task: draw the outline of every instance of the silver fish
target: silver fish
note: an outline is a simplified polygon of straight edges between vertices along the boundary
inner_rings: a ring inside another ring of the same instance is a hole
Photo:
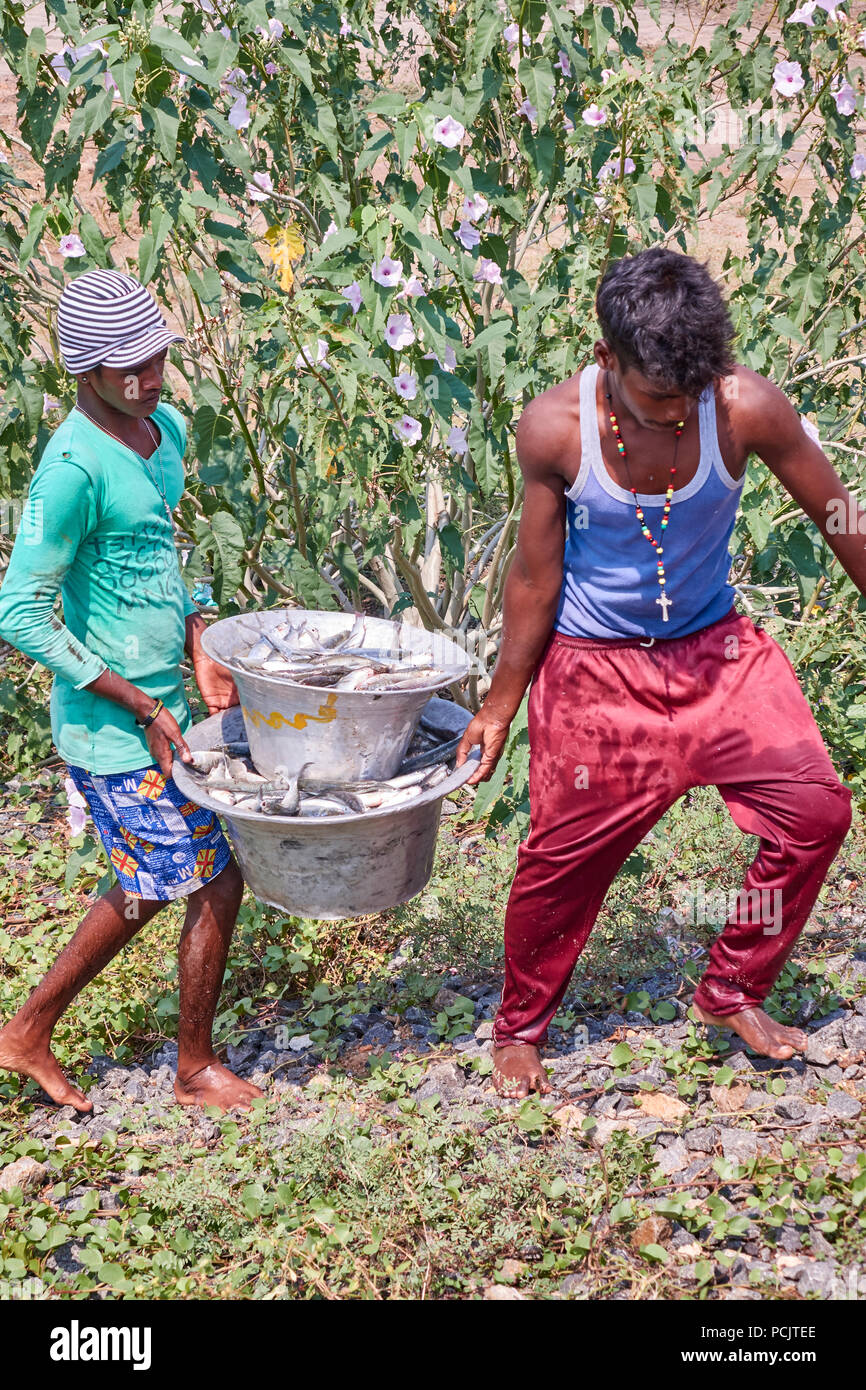
[[[225,759],[222,753],[216,750],[192,750],[192,767],[199,772],[206,773],[219,766],[224,766]]]
[[[323,816],[344,815],[348,813],[346,807],[343,803],[332,798],[318,797],[301,798],[299,816]]]

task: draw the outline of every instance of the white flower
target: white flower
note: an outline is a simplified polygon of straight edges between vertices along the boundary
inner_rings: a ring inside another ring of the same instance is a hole
[[[816,444],[820,445],[820,437],[816,426],[804,416],[800,415],[801,425],[808,436],[813,439]]]
[[[86,254],[86,249],[83,242],[77,234],[68,234],[60,238],[59,245],[60,252],[64,257],[71,258],[77,258]]]
[[[850,168],[850,173],[853,178],[860,179],[866,172],[866,154],[860,153],[856,153],[853,158]]]
[[[409,400],[414,399],[417,393],[417,378],[413,373],[406,371],[401,371],[398,375],[393,378],[394,387],[398,394],[404,399]]]
[[[351,35],[351,28],[344,13],[341,17],[340,36],[346,37]]]
[[[805,84],[800,63],[792,61],[780,61],[775,66],[773,72],[773,82],[774,90],[781,96],[791,96],[802,90]]]
[[[234,102],[228,117],[229,124],[235,129],[239,131],[250,124],[251,118],[248,108],[246,96],[241,92]]]
[[[493,284],[502,284],[502,278],[500,270],[496,262],[491,259],[481,257],[473,276],[474,281],[486,282]]]
[[[618,175],[621,170],[625,173],[632,173],[636,171],[636,166],[633,160],[627,156],[623,165],[621,159],[612,159],[605,162],[598,171],[597,179],[600,181],[614,175]]]
[[[371,278],[377,283],[386,287],[391,287],[397,284],[403,277],[403,264],[385,255],[380,262],[373,264],[371,271]]]
[[[843,81],[833,94],[837,110],[840,115],[851,116],[856,109],[856,94],[854,89],[848,81]]]
[[[571,72],[570,61],[567,52],[563,50],[558,50],[558,61],[552,66],[560,71],[563,77],[571,77]]]
[[[513,48],[518,42],[519,36],[519,27],[517,23],[510,23],[503,31],[503,36],[509,48]]]
[[[460,213],[461,219],[473,222],[480,220],[489,210],[489,204],[485,197],[479,193],[465,196],[463,202]]]
[[[607,116],[606,112],[595,104],[591,104],[582,111],[582,120],[590,126],[597,127],[606,122]]]
[[[813,14],[818,0],[806,0],[806,2],[791,14],[785,22],[794,23],[802,23],[810,27],[814,26]]]
[[[329,346],[326,340],[318,337],[315,365],[320,365],[325,369],[330,365],[327,360]],[[302,348],[301,352],[296,356],[294,364],[296,368],[302,368],[313,364],[310,348]]]
[[[397,293],[397,297],[416,297],[423,296],[426,292],[425,286],[416,274],[404,279],[402,289]]]
[[[448,449],[462,457],[468,450],[468,444],[465,429],[455,426],[450,431],[447,440],[447,445]]]
[[[385,331],[385,340],[392,349],[399,350],[412,344],[415,340],[415,334],[408,314],[391,314],[388,318]]]
[[[479,230],[469,221],[464,220],[460,222],[458,230],[454,234],[466,250],[470,250],[480,243],[481,237]]]
[[[537,109],[527,97],[521,104],[518,111],[525,116],[532,123],[537,122]]]
[[[246,190],[250,199],[257,202],[264,202],[273,192],[273,185],[271,177],[267,172],[258,172],[253,174],[252,181],[246,184]]]
[[[360,309],[362,301],[362,295],[360,287],[357,282],[353,282],[340,291],[341,295],[348,301],[352,308],[353,313],[357,314]]]
[[[416,444],[421,437],[422,429],[421,422],[410,415],[404,414],[397,423],[394,429],[395,438],[410,445]]]
[[[602,83],[606,83],[608,79],[616,76],[616,70],[603,67],[601,71]]]
[[[336,223],[332,219],[322,237],[322,245],[330,237],[336,234],[338,230]]]
[[[449,115],[434,124],[433,130],[433,137],[435,141],[450,149],[454,148],[459,144],[466,134],[465,127]]]

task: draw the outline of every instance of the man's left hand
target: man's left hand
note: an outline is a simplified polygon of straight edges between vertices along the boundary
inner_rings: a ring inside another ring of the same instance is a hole
[[[206,656],[200,651],[193,659],[193,671],[200,692],[210,716],[240,703],[239,696],[234,680],[229,670]]]

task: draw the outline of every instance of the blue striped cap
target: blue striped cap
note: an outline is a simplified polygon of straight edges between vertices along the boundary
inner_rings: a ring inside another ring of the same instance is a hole
[[[108,269],[93,269],[83,273],[67,283],[60,297],[58,309],[58,339],[65,367],[73,375],[99,365],[119,368],[140,365],[172,342],[184,342],[185,338],[168,327],[153,296],[137,279],[125,273]]]

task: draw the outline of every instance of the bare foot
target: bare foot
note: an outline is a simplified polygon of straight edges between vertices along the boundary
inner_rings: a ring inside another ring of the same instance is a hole
[[[537,1046],[529,1044],[512,1044],[493,1048],[494,1070],[492,1074],[492,1082],[499,1095],[508,1098],[524,1098],[533,1090],[543,1094],[549,1093],[551,1089]]]
[[[730,1029],[739,1035],[757,1054],[778,1059],[788,1059],[797,1051],[804,1051],[807,1044],[807,1035],[799,1029],[784,1026],[772,1020],[763,1009],[756,1007],[725,1016],[712,1015],[692,1003],[692,1011],[700,1022]]]
[[[241,1079],[219,1062],[215,1061],[192,1074],[182,1078],[179,1072],[174,1083],[175,1098],[181,1105],[202,1106],[216,1106],[225,1111],[235,1108],[249,1109],[252,1101],[263,1096],[264,1092],[253,1084]]]
[[[0,1068],[20,1074],[35,1080],[54,1102],[62,1106],[70,1105],[83,1114],[91,1113],[93,1105],[82,1092],[68,1081],[52,1053],[47,1041],[31,1037],[12,1020],[0,1032]]]

